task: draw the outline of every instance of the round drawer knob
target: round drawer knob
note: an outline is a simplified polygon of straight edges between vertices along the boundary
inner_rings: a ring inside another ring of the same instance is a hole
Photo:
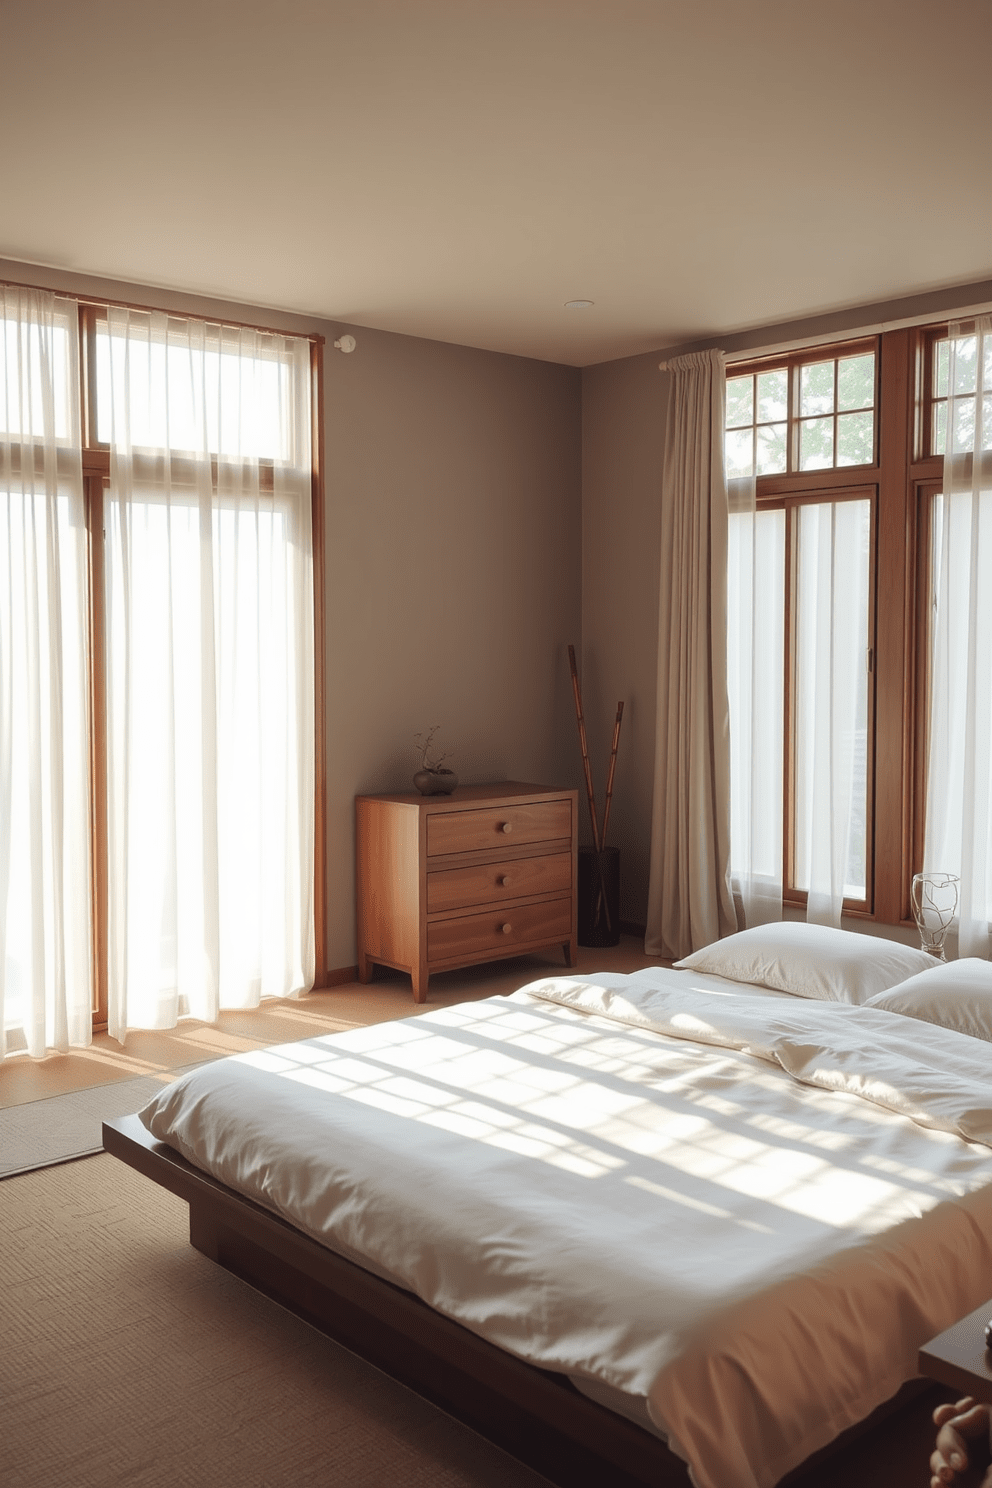
[[[501,824],[500,830],[504,833],[510,833],[512,830],[512,822],[507,821]]]
[[[504,887],[509,886],[511,880],[509,874],[505,874],[500,877],[498,881],[500,885]]]
[[[512,926],[508,923],[504,923],[501,928],[504,935],[512,933]]]

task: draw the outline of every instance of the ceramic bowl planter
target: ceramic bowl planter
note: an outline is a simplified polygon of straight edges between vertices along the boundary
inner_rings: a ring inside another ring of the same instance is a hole
[[[458,776],[449,769],[444,768],[419,770],[413,777],[413,783],[417,790],[423,796],[438,795],[450,795],[458,785]]]

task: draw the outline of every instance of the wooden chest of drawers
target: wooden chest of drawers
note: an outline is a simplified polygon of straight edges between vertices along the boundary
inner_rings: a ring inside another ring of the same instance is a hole
[[[577,963],[577,792],[506,781],[495,785],[459,787],[452,796],[424,797],[411,793],[356,798],[356,882],[359,980],[369,982],[374,962],[411,973],[415,1001],[424,1002],[430,973],[559,945],[569,967]]]

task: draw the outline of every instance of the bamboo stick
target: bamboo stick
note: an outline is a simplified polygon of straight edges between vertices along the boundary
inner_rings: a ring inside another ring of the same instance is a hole
[[[623,701],[618,701],[606,787],[601,840],[604,848],[606,844],[606,838],[613,788],[619,738],[624,706]]]
[[[583,715],[580,688],[574,646],[570,644],[568,648],[571,676],[587,795],[595,851],[599,854],[601,846],[591,769],[588,751],[585,724]]]
[[[594,916],[594,924],[598,922],[601,904],[606,915],[607,927],[612,934],[609,911],[606,900],[605,870],[602,866],[602,856],[606,848],[606,840],[616,763],[619,737],[624,705],[621,700],[618,704],[610,757],[604,805],[601,836],[600,871],[600,884]]]
[[[569,660],[581,750],[599,881],[593,924],[598,923],[601,908],[605,916],[607,929],[612,934],[612,927],[606,893],[600,836],[582,705],[574,646],[568,645]]]

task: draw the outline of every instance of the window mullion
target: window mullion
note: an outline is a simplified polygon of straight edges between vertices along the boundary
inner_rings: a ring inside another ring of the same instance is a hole
[[[91,472],[85,478],[88,566],[88,644],[90,679],[90,799],[91,923],[93,966],[93,1028],[105,1027],[107,1022],[107,888],[108,881],[107,826],[106,701],[104,573],[104,477]]]
[[[790,897],[795,880],[796,845],[795,834],[795,794],[796,772],[795,713],[797,651],[796,612],[795,602],[797,579],[796,568],[797,554],[796,533],[798,508],[791,502],[785,506],[785,632],[783,698],[783,865],[783,891],[786,898]]]
[[[869,899],[876,918],[890,925],[904,920],[909,911],[908,894],[912,831],[911,815],[913,658],[906,631],[911,599],[915,523],[910,509],[909,446],[912,431],[911,398],[913,393],[911,332],[902,328],[884,335],[879,372],[879,471],[875,574],[875,671],[873,675],[875,747],[874,802],[874,895]]]

